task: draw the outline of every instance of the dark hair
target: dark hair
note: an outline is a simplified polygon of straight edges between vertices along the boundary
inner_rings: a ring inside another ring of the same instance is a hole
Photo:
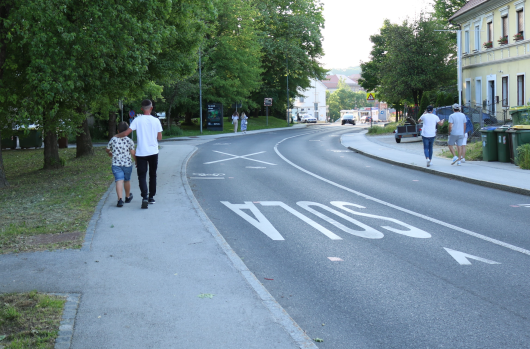
[[[149,107],[153,106],[152,105],[152,104],[151,100],[147,99],[146,99],[142,101],[141,104],[142,108]]]
[[[126,131],[129,127],[128,123],[124,121],[123,121],[119,123],[118,128],[118,132],[120,133]]]
[[[239,116],[239,115],[235,110],[234,113],[233,112],[232,116]]]

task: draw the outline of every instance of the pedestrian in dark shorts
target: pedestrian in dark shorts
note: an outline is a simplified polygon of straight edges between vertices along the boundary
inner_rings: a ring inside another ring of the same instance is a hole
[[[421,116],[419,120],[423,123],[422,130],[422,137],[424,149],[424,153],[426,158],[426,166],[429,167],[431,166],[433,151],[433,146],[436,134],[436,124],[442,125],[444,121],[440,121],[439,117],[433,113],[433,108],[430,104],[426,109],[426,113]]]
[[[132,165],[131,156],[132,154],[132,159],[136,161],[135,158],[134,142],[129,138],[123,138],[113,137],[109,142],[106,151],[112,159],[112,171],[115,178],[117,197],[118,195],[118,201],[117,206],[121,208],[124,204],[123,197],[123,191],[125,188],[125,203],[130,203],[134,197],[130,191],[130,178],[132,171]],[[127,130],[130,126],[125,122],[121,122],[118,126],[118,132],[122,132]]]
[[[152,101],[146,99],[142,102],[141,107],[143,114],[136,117],[127,130],[117,135],[117,137],[125,137],[130,134],[133,130],[137,130],[137,139],[136,162],[139,185],[142,197],[142,204],[140,208],[147,209],[149,204],[155,204],[154,196],[156,195],[156,181],[158,161],[158,141],[162,139],[162,127],[160,120],[150,115],[153,109]],[[149,188],[147,185],[147,173],[149,170]]]
[[[464,135],[466,132],[466,126],[467,120],[465,115],[460,112],[460,107],[457,103],[452,106],[454,113],[449,116],[449,132],[448,143],[449,149],[453,155],[452,164],[458,163],[457,164],[459,167],[461,164],[461,160],[463,156],[463,149]],[[453,146],[456,144],[457,148],[458,156],[456,156]]]

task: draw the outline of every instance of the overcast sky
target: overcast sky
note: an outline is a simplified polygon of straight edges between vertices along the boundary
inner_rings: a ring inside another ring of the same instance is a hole
[[[379,32],[385,18],[395,23],[399,23],[408,16],[412,17],[422,9],[428,8],[430,12],[432,8],[432,0],[321,0],[324,5],[325,30],[323,30],[325,55],[321,61],[326,69],[337,68],[345,68],[359,65],[361,60],[367,61],[371,48],[370,36]]]

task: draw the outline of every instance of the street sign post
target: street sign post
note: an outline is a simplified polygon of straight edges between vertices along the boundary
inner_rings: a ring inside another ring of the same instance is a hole
[[[367,101],[375,101],[375,97],[374,93],[369,93],[371,92],[367,93]],[[372,107],[370,107],[370,116],[371,124],[370,128],[371,126],[372,128],[373,122]]]
[[[268,127],[268,107],[271,106],[272,106],[272,98],[265,98],[264,101],[264,106],[266,106],[266,124]]]

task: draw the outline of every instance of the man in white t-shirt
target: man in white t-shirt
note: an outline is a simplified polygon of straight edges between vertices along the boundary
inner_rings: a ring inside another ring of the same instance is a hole
[[[439,117],[433,113],[433,108],[430,104],[426,109],[426,113],[422,115],[419,119],[423,124],[422,129],[422,137],[426,162],[427,167],[430,167],[432,159],[433,151],[433,146],[436,134],[436,124],[442,125],[444,121],[440,121]]]
[[[457,103],[452,106],[454,113],[449,116],[449,132],[448,143],[449,149],[453,155],[452,164],[458,163],[457,164],[459,167],[461,164],[461,160],[463,156],[463,147],[464,135],[466,132],[466,126],[467,120],[465,114],[460,112],[460,107]],[[456,143],[458,155],[456,157],[453,147]]]
[[[135,130],[137,131],[137,139],[136,160],[137,172],[141,194],[143,199],[141,208],[147,209],[149,204],[155,204],[154,196],[156,195],[156,181],[158,161],[158,141],[162,139],[162,126],[159,119],[150,115],[153,108],[152,102],[146,99],[142,101],[141,108],[144,115],[138,115],[131,124],[128,130],[120,133],[115,137],[125,137]],[[149,187],[148,189],[146,178],[149,169]]]

